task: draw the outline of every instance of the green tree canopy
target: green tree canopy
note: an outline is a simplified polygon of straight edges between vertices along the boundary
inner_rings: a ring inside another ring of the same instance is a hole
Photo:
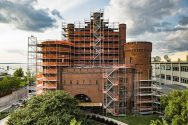
[[[0,97],[11,93],[13,91],[11,90],[15,90],[19,88],[21,83],[21,82],[20,78],[14,77],[6,77],[8,76],[4,77],[2,81],[0,81]]]
[[[161,123],[152,121],[152,124],[150,125],[188,125],[188,90],[183,90],[185,91],[174,91],[167,95],[161,97],[161,105],[164,109],[164,113],[163,122]]]
[[[24,76],[24,72],[23,72],[22,68],[17,69],[14,73],[13,72],[14,77],[23,77]]]
[[[74,97],[63,91],[48,91],[50,92],[45,92],[44,94],[37,96],[36,96],[32,98],[27,102],[25,107],[17,110],[13,113],[11,114],[9,119],[8,121],[8,125],[68,125],[71,121],[71,120],[75,118],[76,122],[78,120],[80,119],[78,104],[78,102],[73,98]],[[78,124],[80,124],[79,121],[78,122]]]
[[[11,76],[5,76],[1,78],[0,85],[0,97],[10,94],[11,94],[11,92],[18,89],[19,88],[27,85],[27,79],[21,79],[23,78],[20,78],[24,76],[24,72],[23,72],[22,68],[17,69],[14,73],[13,76],[9,77]]]
[[[36,80],[36,76],[33,76],[31,72],[29,71],[25,73],[27,74],[26,75],[25,80],[28,81],[29,85],[34,85]]]

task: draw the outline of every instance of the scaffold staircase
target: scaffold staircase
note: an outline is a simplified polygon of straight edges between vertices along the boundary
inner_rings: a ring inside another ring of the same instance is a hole
[[[103,12],[101,9],[99,12],[95,13],[92,14],[93,24],[93,66],[101,66],[101,55],[102,51],[100,50],[102,50],[101,46],[102,42],[101,44],[102,40],[102,36],[101,29],[102,31],[102,26],[103,20],[102,22],[103,16]],[[99,61],[99,64],[96,64],[97,61]]]
[[[110,68],[106,69],[106,70],[103,77],[104,77],[105,81],[104,89],[103,94],[104,92],[104,107],[108,113],[110,113],[114,115],[118,113],[117,111],[116,113],[118,107],[114,105],[117,105],[119,100],[119,94],[118,96],[119,91],[118,70],[117,66],[116,68]]]

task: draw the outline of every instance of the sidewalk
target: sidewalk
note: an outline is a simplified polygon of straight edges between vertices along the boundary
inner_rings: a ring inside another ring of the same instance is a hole
[[[106,119],[104,120],[112,121],[118,124],[119,125],[129,125],[120,121],[116,120],[115,119],[104,116],[96,114],[91,113],[87,114],[91,116],[94,115],[98,117]]]
[[[11,105],[8,106],[0,107],[0,112],[6,111],[7,110],[11,108]],[[0,120],[0,125],[5,125],[6,121],[8,120],[8,116],[6,117],[5,118]]]
[[[7,123],[8,117],[8,116],[4,118],[5,119],[0,120],[0,125],[5,125],[6,121]]]
[[[2,112],[12,107],[10,106],[12,105],[7,105],[9,106],[0,107],[0,112]]]

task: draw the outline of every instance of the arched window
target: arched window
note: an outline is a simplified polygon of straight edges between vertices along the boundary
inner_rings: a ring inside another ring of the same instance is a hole
[[[88,96],[84,94],[77,94],[79,95],[75,95],[75,98],[81,102],[91,102],[91,98]]]

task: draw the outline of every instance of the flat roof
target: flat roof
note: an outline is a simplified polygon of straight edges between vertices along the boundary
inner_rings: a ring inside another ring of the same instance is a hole
[[[163,92],[161,93],[167,94],[171,92],[171,91],[178,90],[184,90],[188,88],[186,87],[181,85],[173,84],[166,84],[164,85],[160,85],[158,89],[158,91]]]
[[[188,61],[183,61],[181,62],[150,62],[153,64],[188,64]]]
[[[151,81],[151,82],[155,80],[140,80],[138,80],[142,82],[143,81],[143,82],[146,81]]]

